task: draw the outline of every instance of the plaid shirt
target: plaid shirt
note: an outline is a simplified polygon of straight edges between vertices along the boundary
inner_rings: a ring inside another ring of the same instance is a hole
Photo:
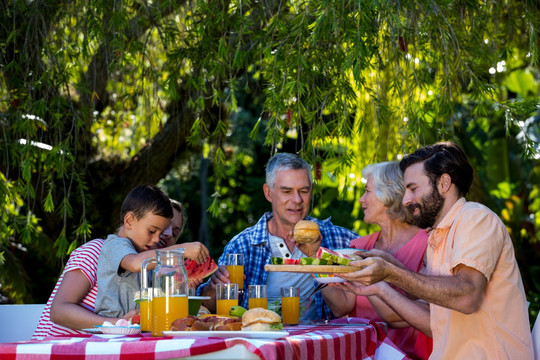
[[[244,273],[246,277],[244,284],[246,291],[249,285],[258,284],[266,284],[268,274],[264,270],[264,266],[271,263],[271,251],[269,239],[269,234],[267,230],[267,222],[272,216],[272,212],[267,212],[261,218],[258,223],[251,227],[246,229],[234,237],[226,246],[223,253],[218,261],[218,265],[226,265],[226,255],[232,253],[244,253]],[[316,222],[320,227],[322,238],[321,246],[326,248],[333,249],[345,248],[349,246],[351,240],[360,237],[355,233],[342,227],[334,225],[330,222],[330,218],[322,221],[311,217],[306,217],[306,219]],[[317,307],[317,315],[319,319],[327,318],[331,312],[324,302],[321,293],[318,292],[315,299]],[[248,297],[247,294],[243,296],[241,306],[248,309]],[[200,294],[201,289],[209,282],[207,282],[199,286],[197,293]]]

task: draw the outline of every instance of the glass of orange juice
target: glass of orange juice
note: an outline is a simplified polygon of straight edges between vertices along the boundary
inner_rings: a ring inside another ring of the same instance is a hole
[[[288,287],[284,288],[281,288],[282,317],[284,324],[298,324],[299,322],[300,299],[299,297],[300,291],[299,287]]]
[[[216,289],[216,315],[229,315],[229,311],[232,306],[238,306],[238,284],[232,283],[227,284],[217,284]]]
[[[248,305],[249,309],[258,308],[267,308],[267,289],[266,285],[249,285],[248,290]]]
[[[227,270],[229,273],[229,279],[231,283],[238,284],[238,289],[243,291],[244,275],[244,258],[243,254],[227,254]]]

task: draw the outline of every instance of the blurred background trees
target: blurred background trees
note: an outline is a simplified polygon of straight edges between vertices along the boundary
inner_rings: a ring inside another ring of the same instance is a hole
[[[170,196],[185,203],[189,218],[184,240],[205,242],[216,258],[230,237],[254,223],[269,207],[263,196],[264,164],[275,151],[297,152],[313,165],[316,186],[312,214],[364,234],[373,230],[363,222],[358,200],[364,190],[360,170],[371,162],[397,159],[419,146],[441,140],[455,140],[464,147],[477,173],[469,199],[485,203],[501,216],[510,231],[534,316],[539,308],[540,150],[538,23],[540,12],[535,2],[493,0],[481,2],[447,1],[244,1],[111,1],[7,0],[0,3],[0,208],[0,292],[5,302],[45,302],[71,250],[88,240],[116,231],[121,200],[135,184],[158,183]]]

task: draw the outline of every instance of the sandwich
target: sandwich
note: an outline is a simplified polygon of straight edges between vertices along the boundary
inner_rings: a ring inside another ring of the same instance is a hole
[[[282,330],[283,326],[281,321],[281,317],[276,313],[270,310],[262,308],[255,308],[247,311],[243,314],[242,319],[242,331],[271,331]]]
[[[293,233],[293,237],[296,242],[302,244],[307,243],[311,243],[316,242],[319,238],[320,234],[320,230],[318,224],[312,221],[306,220],[301,220],[295,225]]]

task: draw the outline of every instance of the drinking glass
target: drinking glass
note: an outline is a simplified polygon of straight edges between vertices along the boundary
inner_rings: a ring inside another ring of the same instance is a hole
[[[284,288],[281,288],[282,317],[284,324],[298,324],[299,322],[300,298],[299,300],[300,288],[298,287],[288,287]]]
[[[249,309],[258,308],[263,308],[267,309],[267,289],[266,285],[249,285],[248,290],[248,305]]]
[[[227,254],[227,270],[229,273],[229,279],[231,283],[238,284],[238,289],[243,291],[244,275],[244,258],[243,254]]]
[[[238,306],[238,285],[233,283],[228,284],[217,284],[216,289],[216,308],[217,306],[216,315],[229,315],[229,311],[232,306]]]

